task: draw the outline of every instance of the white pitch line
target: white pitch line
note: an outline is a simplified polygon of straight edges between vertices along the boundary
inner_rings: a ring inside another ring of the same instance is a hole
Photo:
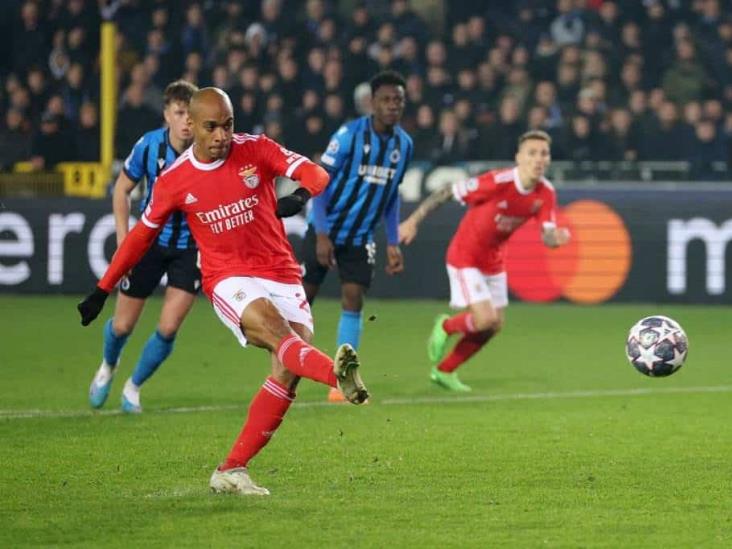
[[[528,400],[543,400],[589,398],[648,396],[674,394],[732,393],[732,385],[714,386],[654,388],[587,390],[557,392],[516,393],[485,395],[396,398],[389,398],[379,401],[374,401],[375,405],[397,406],[404,405],[439,404],[456,404],[490,402]],[[73,410],[11,409],[9,410],[0,410],[0,422],[4,419],[59,418],[79,418],[124,415],[120,410]],[[180,407],[150,410],[145,414],[168,414],[212,412],[235,410],[246,411],[246,402],[239,404]],[[294,402],[293,407],[308,408],[334,406],[334,404],[324,401]]]

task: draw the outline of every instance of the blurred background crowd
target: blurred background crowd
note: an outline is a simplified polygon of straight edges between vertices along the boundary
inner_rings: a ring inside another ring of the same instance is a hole
[[[433,0],[198,0],[5,0],[0,31],[0,168],[10,170],[16,162],[30,160],[36,169],[48,169],[63,160],[97,161],[99,154],[99,30],[101,20],[113,20],[118,26],[117,58],[119,91],[116,155],[123,158],[142,133],[161,125],[162,91],[168,82],[181,77],[200,86],[214,85],[229,91],[234,105],[237,131],[266,134],[300,152],[316,158],[340,124],[364,111],[358,86],[382,69],[397,69],[406,77],[408,102],[403,125],[415,139],[415,159],[444,163],[466,160],[505,160],[513,157],[517,135],[528,129],[541,128],[553,135],[555,160],[688,160],[695,179],[721,178],[711,165],[729,160],[732,131],[732,8],[731,0],[473,0],[464,3]]]

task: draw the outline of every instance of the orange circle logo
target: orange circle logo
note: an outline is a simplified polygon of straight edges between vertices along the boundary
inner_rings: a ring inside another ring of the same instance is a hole
[[[573,302],[590,304],[603,302],[613,297],[625,282],[632,262],[632,248],[630,236],[621,217],[609,205],[593,200],[579,200],[557,210],[557,225],[569,228],[572,238],[568,245],[555,249],[548,249],[542,242],[540,229],[536,220],[531,220],[515,232],[508,246],[506,262],[510,290],[522,300],[541,302],[552,301],[563,297]]]

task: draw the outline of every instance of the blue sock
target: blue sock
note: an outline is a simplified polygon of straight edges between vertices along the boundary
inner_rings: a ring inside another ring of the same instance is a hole
[[[132,376],[133,383],[139,387],[150,377],[151,377],[165,359],[169,356],[172,351],[175,339],[175,334],[167,340],[156,330],[150,337],[146,343]]]
[[[354,349],[358,349],[359,345],[362,328],[362,316],[361,312],[350,311],[342,310],[338,326],[337,345],[339,346],[345,343],[349,343]]]
[[[113,368],[117,365],[121,352],[130,334],[119,336],[114,333],[112,319],[109,319],[105,325],[103,335],[104,340],[103,349],[103,357],[106,363]]]

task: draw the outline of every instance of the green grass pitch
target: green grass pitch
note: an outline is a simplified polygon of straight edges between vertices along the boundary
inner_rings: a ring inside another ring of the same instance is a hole
[[[100,359],[102,323],[113,310],[110,302],[102,318],[86,330],[79,326],[73,297],[2,297],[0,308],[0,547],[38,546],[143,547],[718,547],[732,545],[732,376],[728,350],[731,309],[723,307],[511,305],[505,332],[462,370],[461,378],[475,389],[469,396],[451,394],[429,384],[424,342],[435,314],[446,310],[442,302],[367,301],[364,316],[377,315],[376,321],[366,321],[362,345],[363,376],[374,396],[368,406],[324,405],[326,388],[302,381],[297,401],[277,435],[249,467],[254,479],[272,491],[268,499],[210,495],[207,485],[210,472],[226,454],[245,417],[247,403],[268,373],[268,356],[259,349],[242,350],[202,298],[180,333],[174,354],[142,391],[145,414],[134,418],[117,414],[121,386],[156,320],[161,301],[153,299],[123,354],[120,373],[104,413],[90,413],[86,403],[87,386]],[[670,315],[684,326],[691,342],[688,363],[671,378],[649,380],[626,363],[623,346],[628,328],[640,317],[655,313]],[[332,354],[339,304],[325,300],[316,303],[317,344]]]

